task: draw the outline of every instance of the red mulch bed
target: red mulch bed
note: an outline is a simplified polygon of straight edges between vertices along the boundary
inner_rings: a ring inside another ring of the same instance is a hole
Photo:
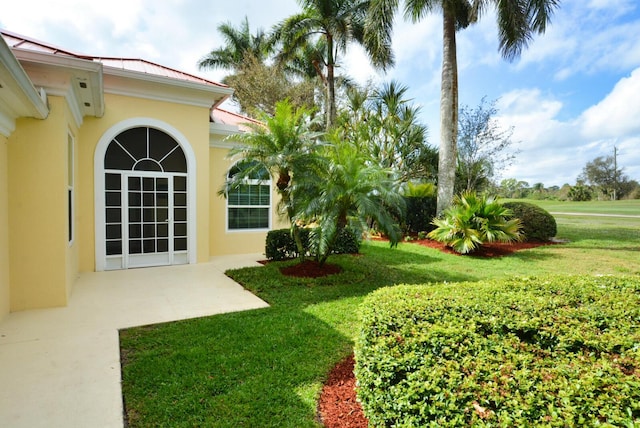
[[[500,257],[509,255],[520,250],[534,248],[545,245],[552,245],[557,243],[551,241],[547,242],[535,242],[491,243],[484,244],[473,252],[466,255],[467,256],[480,257]],[[451,254],[460,255],[451,248],[442,243],[432,240],[426,239],[424,240],[418,240],[410,241],[408,242],[440,250],[440,251]]]
[[[314,260],[304,260],[306,261],[291,266],[280,268],[280,272],[284,275],[298,277],[315,278],[332,275],[341,272],[342,270],[341,266],[326,263],[322,266]]]
[[[322,391],[318,406],[319,416],[325,427],[330,428],[368,428],[368,421],[364,415],[360,404],[356,399],[356,381],[353,372],[355,362],[353,354],[334,367]]]

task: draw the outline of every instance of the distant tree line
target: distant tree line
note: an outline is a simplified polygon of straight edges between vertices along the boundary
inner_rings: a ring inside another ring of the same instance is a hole
[[[573,185],[567,183],[560,187],[556,186],[545,187],[543,183],[530,184],[513,178],[502,180],[495,190],[503,197],[512,198],[521,198],[567,200],[576,201],[603,200],[640,199],[640,182],[629,178],[624,172],[624,168],[617,166],[617,160],[615,156],[600,156],[587,163]]]

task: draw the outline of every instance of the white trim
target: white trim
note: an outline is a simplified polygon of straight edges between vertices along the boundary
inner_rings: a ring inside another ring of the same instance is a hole
[[[42,98],[42,93],[35,88],[31,80],[20,63],[14,51],[9,47],[4,38],[0,36],[0,63],[7,74],[3,83],[6,85],[11,85],[13,90],[18,88],[24,98],[24,108],[28,111],[28,115],[32,116],[39,119],[44,119],[48,117],[49,111],[46,100]]]
[[[105,93],[126,96],[130,96],[157,101],[177,103],[193,106],[211,108],[212,105],[217,105],[229,97],[234,91],[230,88],[220,87],[202,83],[155,75],[148,73],[127,70],[111,67],[105,65],[103,70],[104,86]]]
[[[68,131],[67,151],[71,151],[69,160],[69,152],[67,158],[71,163],[71,165],[67,165],[67,195],[68,199],[70,191],[70,198],[67,202],[69,206],[68,219],[68,237],[71,236],[70,241],[68,238],[68,246],[71,247],[75,242],[77,232],[76,221],[76,216],[75,199],[76,201],[75,188],[76,184],[75,179],[76,178],[75,163],[76,149],[75,145],[76,139],[70,129]]]
[[[123,131],[136,127],[151,127],[165,132],[177,141],[184,153],[187,161],[187,199],[188,221],[188,263],[197,263],[197,185],[196,181],[197,166],[195,154],[188,140],[179,130],[167,123],[153,118],[137,117],[124,120],[110,127],[101,137],[96,147],[94,155],[94,185],[95,229],[95,253],[96,271],[105,270],[106,259],[105,244],[105,229],[104,172],[104,157],[108,146],[113,139]]]

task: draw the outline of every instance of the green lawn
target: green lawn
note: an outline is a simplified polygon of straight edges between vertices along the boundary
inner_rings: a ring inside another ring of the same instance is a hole
[[[640,200],[597,201],[585,201],[581,202],[565,201],[542,200],[520,199],[516,200],[535,204],[551,212],[589,213],[592,214],[625,215],[633,215],[640,216]]]
[[[124,396],[129,427],[317,427],[316,402],[322,383],[331,367],[352,351],[353,338],[358,328],[358,308],[365,296],[375,289],[400,283],[427,284],[476,280],[517,275],[538,275],[547,273],[620,274],[640,275],[640,218],[619,218],[580,216],[557,216],[560,238],[570,240],[566,244],[526,250],[497,260],[445,254],[407,242],[392,250],[385,243],[373,242],[364,244],[361,256],[334,256],[328,261],[343,266],[343,273],[322,279],[293,279],[282,276],[277,269],[291,261],[229,272],[232,277],[271,304],[271,308],[125,330],[121,332]]]

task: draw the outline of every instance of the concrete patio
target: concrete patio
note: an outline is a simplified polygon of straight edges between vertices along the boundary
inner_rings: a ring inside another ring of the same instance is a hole
[[[123,426],[118,330],[129,327],[266,307],[266,303],[247,291],[222,273],[227,269],[246,266],[258,266],[257,260],[265,257],[259,254],[213,258],[211,263],[80,274],[67,307],[12,313],[0,323],[0,427],[14,428],[57,427],[114,427],[119,428]]]

